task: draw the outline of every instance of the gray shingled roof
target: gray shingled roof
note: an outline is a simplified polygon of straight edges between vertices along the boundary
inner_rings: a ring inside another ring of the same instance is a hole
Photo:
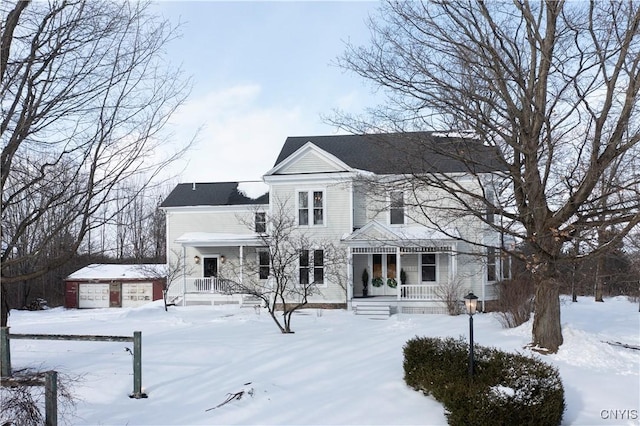
[[[461,172],[486,172],[504,169],[495,147],[486,146],[474,139],[458,137],[450,137],[431,132],[410,132],[402,133],[297,137],[288,137],[274,165],[279,164],[307,143],[310,142],[333,155],[354,169],[364,170],[379,174],[392,174],[438,172],[444,173]],[[269,200],[268,193],[254,199],[248,197],[238,189],[239,182],[219,182],[215,183],[186,183],[177,185],[160,207],[197,206],[210,206],[268,204]]]
[[[188,183],[178,184],[162,203],[160,207],[197,206],[213,206],[236,205],[268,204],[270,196],[266,193],[256,199],[250,198],[240,191],[238,189],[239,182],[217,182],[215,183]]]
[[[378,174],[393,174],[435,172],[449,173],[456,172],[485,172],[505,169],[499,161],[496,148],[484,145],[476,139],[457,137],[449,137],[439,132],[407,132],[380,134],[288,137],[275,163],[276,166],[308,142],[313,144],[335,156],[351,167],[356,169],[369,171]]]

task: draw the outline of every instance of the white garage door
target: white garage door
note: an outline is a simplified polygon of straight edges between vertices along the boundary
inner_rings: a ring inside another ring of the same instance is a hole
[[[140,283],[122,283],[122,307],[136,307],[152,301],[153,299],[153,285],[149,282],[144,282]]]
[[[108,308],[110,305],[109,298],[110,300],[109,285],[100,283],[96,284],[92,283],[92,284],[87,283],[85,284],[81,283],[79,286],[79,301],[78,308]]]

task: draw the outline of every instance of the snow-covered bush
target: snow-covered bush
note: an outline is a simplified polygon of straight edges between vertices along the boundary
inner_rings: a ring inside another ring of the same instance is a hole
[[[405,382],[413,388],[433,397],[444,404],[450,425],[484,424],[507,425],[560,425],[565,406],[563,386],[557,369],[536,358],[518,354],[507,353],[494,348],[474,346],[475,363],[473,380],[468,377],[468,344],[462,339],[415,338],[407,342],[404,348],[404,360]]]

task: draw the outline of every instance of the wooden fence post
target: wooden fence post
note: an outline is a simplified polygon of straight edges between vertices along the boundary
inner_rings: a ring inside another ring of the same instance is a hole
[[[11,377],[11,363],[10,354],[9,331],[9,327],[0,327],[0,377]]]
[[[47,371],[45,374],[45,426],[57,426],[57,371]]]
[[[142,398],[147,398],[146,394],[142,392],[142,371],[141,373],[142,367],[141,353],[142,349],[141,336],[141,331],[134,331],[133,344],[134,348],[133,353],[133,385],[134,387],[133,392],[129,397],[138,399]]]

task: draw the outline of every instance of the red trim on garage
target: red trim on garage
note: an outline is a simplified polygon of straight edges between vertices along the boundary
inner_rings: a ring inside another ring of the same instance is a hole
[[[160,281],[156,280],[157,281],[153,281],[153,300],[159,300],[163,298],[163,293],[164,281]]]
[[[121,307],[122,290],[121,283],[147,282],[152,281],[152,300],[161,300],[163,297],[163,290],[164,282],[161,280],[137,279],[134,280],[122,280],[118,282],[113,282],[113,280],[96,280],[89,283],[85,281],[82,281],[83,284],[110,284],[110,307]],[[79,296],[79,281],[66,281],[65,288],[65,308],[78,308],[79,304],[78,298]]]
[[[65,308],[78,308],[78,282],[71,282],[67,281],[65,288],[65,305],[64,303]]]

